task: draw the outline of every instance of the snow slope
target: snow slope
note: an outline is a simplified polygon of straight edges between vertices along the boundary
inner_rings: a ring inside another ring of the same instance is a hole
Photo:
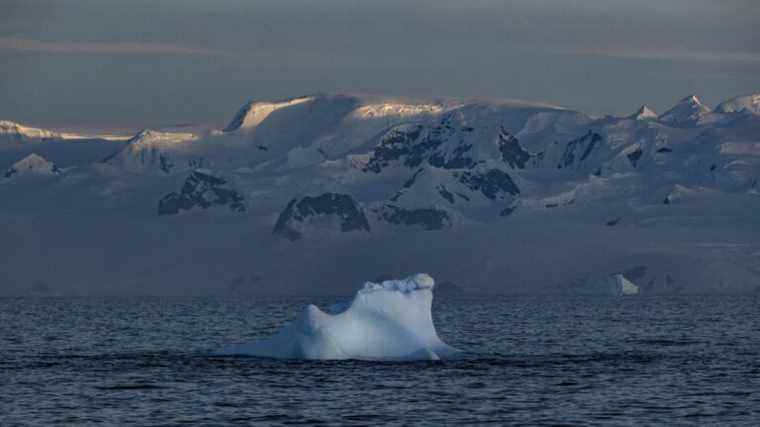
[[[724,113],[730,113],[746,111],[755,114],[760,114],[760,93],[756,93],[751,95],[739,96],[723,102],[716,107],[716,111]]]
[[[419,274],[400,280],[389,280],[378,283],[368,282],[359,290],[348,308],[337,314],[328,314],[313,305],[308,305],[296,319],[271,337],[249,344],[238,345],[226,350],[227,354],[244,355],[285,359],[318,359],[407,360],[436,360],[453,356],[459,351],[442,342],[436,332],[431,315],[434,281],[428,274]]]
[[[49,161],[43,157],[34,153],[32,153],[12,165],[6,172],[4,176],[7,179],[25,175],[50,176],[60,174],[61,172],[54,163]]]
[[[691,95],[684,98],[669,110],[658,117],[660,121],[667,124],[678,127],[682,127],[693,126],[699,123],[711,112],[710,108],[706,107],[699,99],[696,95]]]
[[[119,166],[125,170],[134,173],[159,174],[170,174],[179,170],[183,171],[203,166],[201,161],[186,160],[178,158],[187,151],[188,144],[184,143],[198,139],[196,135],[189,133],[176,133],[155,131],[146,129],[141,131],[128,141],[125,147],[107,159],[107,163]]]

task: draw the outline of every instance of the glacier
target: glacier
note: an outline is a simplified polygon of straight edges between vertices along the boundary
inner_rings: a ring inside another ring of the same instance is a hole
[[[241,355],[281,359],[333,360],[348,359],[373,360],[438,360],[456,355],[460,351],[442,342],[434,327],[431,313],[434,279],[427,274],[417,274],[400,280],[389,280],[378,283],[368,282],[359,290],[349,306],[337,314],[327,314],[314,305],[308,305],[296,319],[272,336],[252,343],[235,345],[222,351],[227,355]]]

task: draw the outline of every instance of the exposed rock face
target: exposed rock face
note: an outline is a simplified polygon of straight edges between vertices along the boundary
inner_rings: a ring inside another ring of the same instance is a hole
[[[361,207],[350,195],[333,193],[325,193],[315,197],[306,197],[291,200],[279,216],[273,231],[274,234],[279,235],[293,241],[300,239],[309,226],[321,226],[329,228],[334,226],[336,222],[328,220],[337,220],[337,225],[340,232],[363,231],[370,231],[369,223]],[[321,219],[328,219],[327,223],[319,224]]]
[[[635,168],[637,167],[639,161],[643,154],[641,147],[636,147],[634,150],[627,154],[627,158],[628,158],[632,166]]]
[[[520,144],[517,138],[516,138],[502,128],[499,134],[498,144],[501,155],[504,162],[514,169],[524,169],[526,163],[531,157],[530,153],[525,150]]]
[[[452,222],[448,213],[444,210],[433,207],[425,208],[410,209],[388,204],[382,207],[378,212],[380,219],[388,223],[401,226],[412,227],[420,227],[424,230],[429,231],[440,230],[452,227]]]
[[[521,194],[519,189],[508,174],[498,169],[490,169],[485,172],[481,172],[465,171],[454,175],[459,181],[473,191],[479,191],[487,198],[491,200],[504,199],[507,194],[514,196]]]
[[[454,195],[450,192],[447,189],[445,185],[441,184],[436,188],[440,196],[450,203],[450,204],[454,204],[455,202]]]
[[[388,132],[381,140],[379,144],[374,150],[365,170],[379,173],[392,162],[398,160],[405,155],[411,157],[406,161],[412,163],[417,162],[417,166],[421,161],[416,160],[427,147],[421,146],[413,147],[420,135],[423,127],[420,125],[401,125]]]
[[[244,212],[246,208],[243,196],[229,187],[225,179],[200,170],[194,170],[185,181],[181,191],[170,193],[160,200],[158,210],[158,215],[174,215],[184,210],[190,210],[197,207],[203,209],[220,206],[227,206],[231,212]]]
[[[408,124],[398,126],[392,129],[382,137],[379,144],[375,147],[364,170],[379,173],[390,165],[397,164],[412,168],[416,168],[425,163],[433,167],[445,169],[462,169],[475,167],[476,161],[469,155],[473,145],[466,142],[461,135],[472,132],[473,128],[454,125],[450,115],[443,117],[438,123],[432,125]]]
[[[575,167],[579,167],[592,153],[596,149],[598,148],[603,139],[601,135],[590,130],[586,135],[577,139],[571,141],[567,143],[563,154],[557,167],[559,169]]]

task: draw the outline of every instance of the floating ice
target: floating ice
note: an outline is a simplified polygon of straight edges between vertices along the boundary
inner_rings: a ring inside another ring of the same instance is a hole
[[[390,280],[379,283],[367,282],[344,311],[333,315],[325,313],[313,305],[308,305],[296,319],[271,337],[247,344],[241,344],[228,349],[223,353],[285,359],[354,359],[377,360],[436,360],[454,355],[458,350],[442,342],[436,332],[431,315],[434,281],[428,274],[418,274],[401,280]]]
[[[621,274],[615,274],[609,277],[612,284],[612,290],[614,294],[619,295],[639,295],[639,287],[627,279]]]

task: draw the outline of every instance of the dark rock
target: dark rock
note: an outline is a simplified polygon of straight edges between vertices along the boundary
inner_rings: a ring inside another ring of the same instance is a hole
[[[487,198],[493,200],[497,198],[504,198],[504,194],[509,194],[513,196],[520,194],[519,189],[508,174],[498,169],[491,169],[483,173],[467,171],[454,173],[454,176],[463,184],[473,191],[479,191]]]
[[[163,155],[159,155],[160,169],[167,174],[171,172],[171,169],[175,166],[169,157]]]
[[[557,167],[559,169],[567,168],[571,166],[580,164],[588,157],[603,139],[601,135],[590,130],[586,135],[577,139],[568,142],[564,152]],[[576,163],[576,158],[578,159]]]
[[[407,189],[412,187],[416,180],[418,176],[424,172],[424,169],[418,169],[413,175],[412,177],[411,177],[404,183],[403,188]]]
[[[183,210],[189,210],[195,207],[206,209],[215,206],[227,206],[232,212],[242,212],[246,210],[244,199],[239,193],[228,187],[226,179],[198,171],[193,171],[185,181],[180,193],[172,192],[159,201],[158,210],[158,215],[174,215]]]
[[[517,208],[517,206],[509,206],[511,207],[507,207],[501,210],[499,214],[501,217],[505,217],[511,215]]]
[[[611,227],[617,225],[622,219],[622,217],[618,217],[618,218],[613,219],[606,222],[605,225]]]
[[[476,163],[468,154],[473,146],[460,139],[452,149],[442,151],[441,147],[455,135],[455,131],[448,123],[445,117],[441,124],[430,127],[419,125],[401,125],[389,131],[374,149],[365,170],[378,173],[393,162],[401,162],[405,167],[416,168],[425,163],[437,168],[450,169],[463,169],[475,167]]]
[[[660,153],[672,153],[672,149],[665,147],[659,149],[655,152]]]
[[[498,137],[499,138],[498,145],[502,156],[502,160],[514,169],[524,169],[526,163],[531,157],[530,153],[523,149],[518,140],[518,139],[502,128]]]
[[[643,154],[643,152],[640,147],[636,149],[636,150],[628,154],[627,157],[634,168],[637,167],[637,164]]]
[[[378,173],[391,162],[400,159],[402,156],[409,155],[411,151],[411,147],[419,138],[423,128],[421,125],[410,126],[395,128],[388,132],[381,140],[379,144],[373,151],[372,156],[365,169],[373,172]]]
[[[472,144],[466,144],[462,141],[460,141],[458,146],[452,151],[451,155],[447,156],[439,152],[435,152],[429,157],[428,162],[431,166],[446,169],[463,169],[475,167],[476,162],[465,154],[472,149]]]
[[[305,223],[316,217],[327,215],[335,216],[339,219],[341,232],[360,231],[370,231],[369,223],[360,205],[350,195],[333,193],[325,193],[319,196],[291,200],[278,218],[274,228],[273,233],[293,241],[302,237],[302,233],[296,229],[295,225],[299,223]]]
[[[440,195],[445,199],[451,204],[455,203],[453,194],[447,190],[445,186],[443,185],[439,185],[437,189]]]

